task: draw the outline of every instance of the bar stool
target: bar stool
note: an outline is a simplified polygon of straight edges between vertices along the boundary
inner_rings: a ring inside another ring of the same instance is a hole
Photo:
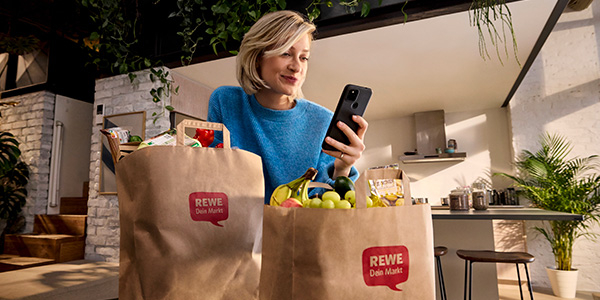
[[[469,287],[469,299],[471,299],[472,281],[472,265],[474,262],[491,263],[515,263],[517,268],[517,272],[521,297],[522,300],[523,298],[519,268],[519,263],[522,263],[525,267],[527,278],[530,297],[533,300],[533,294],[527,266],[527,263],[533,262],[535,258],[533,255],[525,252],[501,252],[485,250],[466,250],[460,249],[455,252],[460,258],[465,259],[465,274],[464,299],[466,300],[467,290],[467,283]],[[469,278],[467,282],[467,273]]]
[[[440,257],[445,255],[448,251],[447,247],[442,246],[438,246],[434,248],[434,252],[438,274],[438,283],[440,288],[440,292],[441,300],[447,300],[445,286],[442,269],[441,261]]]

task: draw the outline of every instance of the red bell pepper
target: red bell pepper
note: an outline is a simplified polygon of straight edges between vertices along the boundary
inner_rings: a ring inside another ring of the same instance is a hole
[[[194,139],[196,139],[200,142],[203,147],[208,147],[214,140],[214,130],[202,129],[197,128],[196,131],[196,135],[195,133]]]

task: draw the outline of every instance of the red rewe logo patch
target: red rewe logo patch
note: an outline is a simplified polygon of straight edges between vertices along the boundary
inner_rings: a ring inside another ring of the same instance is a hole
[[[194,192],[189,195],[189,202],[191,218],[195,221],[207,221],[217,226],[223,227],[224,226],[216,222],[226,220],[228,217],[228,198],[226,194],[213,192]]]
[[[364,250],[362,255],[363,275],[364,280],[367,286],[387,286],[391,289],[397,291],[403,291],[397,287],[398,284],[407,281],[409,273],[409,256],[408,249],[404,246],[384,246],[382,247],[371,247]]]

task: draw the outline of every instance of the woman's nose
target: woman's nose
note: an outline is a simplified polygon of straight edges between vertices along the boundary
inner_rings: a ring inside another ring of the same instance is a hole
[[[291,71],[295,72],[299,72],[301,67],[298,59],[293,59],[288,66],[288,69]]]

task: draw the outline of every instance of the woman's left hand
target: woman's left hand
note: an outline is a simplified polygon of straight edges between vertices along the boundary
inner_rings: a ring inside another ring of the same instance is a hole
[[[327,154],[336,158],[334,164],[335,170],[332,178],[336,178],[339,176],[348,176],[352,167],[361,157],[365,147],[363,140],[368,127],[368,124],[366,120],[360,116],[355,115],[351,118],[359,125],[359,127],[356,133],[347,125],[340,121],[337,125],[340,130],[348,137],[350,144],[346,145],[330,137],[326,138],[325,142],[340,151],[322,150]]]

